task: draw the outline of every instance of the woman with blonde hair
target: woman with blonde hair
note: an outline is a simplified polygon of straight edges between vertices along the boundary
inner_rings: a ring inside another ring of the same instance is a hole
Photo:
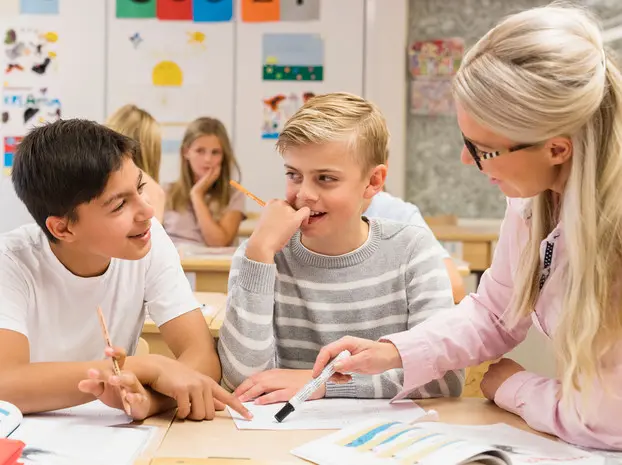
[[[593,19],[583,9],[554,5],[525,11],[508,17],[483,37],[466,55],[453,83],[459,125],[464,139],[461,161],[476,167],[509,198],[506,213],[491,268],[484,274],[477,292],[465,298],[451,314],[431,318],[409,331],[385,336],[377,342],[347,337],[322,349],[315,366],[315,374],[341,350],[348,349],[354,355],[340,364],[337,371],[372,374],[403,366],[405,377],[401,398],[415,388],[441,376],[446,372],[499,358],[524,340],[532,323],[554,342],[559,377],[550,378],[531,373],[506,357],[491,366],[481,385],[484,394],[503,408],[522,417],[533,428],[582,446],[622,450],[622,307],[622,75],[610,55],[605,52],[601,32]],[[347,375],[338,374],[336,381],[347,381]]]
[[[156,217],[159,222],[163,221],[164,206],[166,197],[163,188],[158,184],[161,159],[161,146],[162,142],[161,129],[156,120],[146,111],[132,104],[128,104],[121,107],[110,116],[105,125],[118,132],[139,142],[141,150],[138,157],[134,157],[134,164],[143,171],[145,178],[144,192],[149,202],[154,208]]]
[[[214,118],[202,117],[192,122],[185,132],[180,151],[181,167],[179,179],[168,188],[166,206],[164,217],[164,228],[177,246],[184,243],[214,247],[231,246],[237,236],[239,226],[244,218],[244,195],[230,186],[229,181],[240,172],[226,129],[220,121]]]

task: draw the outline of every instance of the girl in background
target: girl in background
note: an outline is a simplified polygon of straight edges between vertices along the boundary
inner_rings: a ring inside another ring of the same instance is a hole
[[[144,192],[147,200],[155,210],[154,217],[162,223],[166,197],[163,189],[159,184],[159,174],[161,159],[161,146],[162,142],[161,129],[156,120],[146,111],[132,104],[128,104],[120,108],[107,119],[106,126],[118,132],[139,142],[140,146],[140,157],[133,161],[144,172]]]
[[[240,224],[244,218],[244,195],[230,186],[229,182],[232,178],[234,172],[240,172],[224,125],[218,119],[203,117],[192,122],[185,132],[180,151],[181,165],[180,178],[167,189],[167,197],[164,218],[164,228],[176,245],[183,243],[198,244],[210,247],[224,247],[231,246],[236,238]]]

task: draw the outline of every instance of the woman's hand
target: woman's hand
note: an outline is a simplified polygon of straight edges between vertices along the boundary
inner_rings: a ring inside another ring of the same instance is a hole
[[[396,347],[391,342],[380,342],[347,336],[322,348],[313,367],[313,377],[317,377],[329,362],[344,350],[348,350],[352,355],[342,360],[335,365],[335,375],[331,376],[331,381],[342,383],[348,382],[351,377],[345,373],[356,373],[372,375],[382,373],[388,370],[402,367],[401,357]]]

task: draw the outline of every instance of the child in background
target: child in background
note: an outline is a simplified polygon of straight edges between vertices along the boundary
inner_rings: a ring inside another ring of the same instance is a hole
[[[231,187],[229,183],[235,172],[240,173],[225,127],[218,119],[202,117],[191,123],[185,132],[180,151],[181,161],[181,169],[180,178],[167,189],[167,198],[164,219],[164,227],[176,246],[185,243],[204,245],[211,247],[224,247],[232,245],[237,236],[239,226],[244,218],[244,195]]]
[[[140,146],[140,152],[134,159],[135,165],[145,173],[145,182],[144,193],[148,202],[153,206],[155,212],[154,216],[161,223],[163,219],[164,208],[166,196],[162,187],[158,184],[161,159],[161,148],[162,140],[160,127],[156,120],[147,112],[129,103],[120,108],[108,118],[105,124],[112,129],[137,141]]]
[[[385,182],[388,134],[385,121],[377,108],[362,98],[347,93],[335,93],[312,98],[287,122],[276,144],[284,159],[287,182],[286,201],[272,200],[266,205],[251,238],[240,247],[233,258],[225,320],[220,334],[219,347],[224,383],[243,401],[255,400],[262,404],[289,400],[311,377],[313,363],[321,346],[349,334],[372,340],[396,330],[408,330],[442,309],[453,308],[451,287],[437,242],[427,228],[381,219],[361,217],[367,201],[381,190]],[[312,397],[391,398],[402,389],[402,371],[394,370],[380,375],[355,377],[347,386],[329,382]],[[448,371],[444,377],[412,391],[412,397],[460,396],[464,376]]]

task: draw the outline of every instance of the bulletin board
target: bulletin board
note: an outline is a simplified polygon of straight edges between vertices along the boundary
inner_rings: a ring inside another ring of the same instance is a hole
[[[406,9],[388,8],[374,0],[94,0],[0,0],[0,29],[6,41],[9,29],[27,28],[26,42],[35,44],[23,66],[33,75],[17,84],[9,103],[16,105],[5,124],[0,121],[0,159],[4,162],[4,148],[10,151],[29,126],[19,122],[32,101],[39,107],[27,123],[78,117],[102,122],[121,105],[133,103],[151,112],[163,126],[163,157],[161,167],[161,182],[168,183],[178,178],[180,141],[187,124],[198,116],[212,116],[221,120],[229,132],[242,172],[242,181],[246,187],[266,199],[283,196],[285,183],[281,159],[273,147],[285,121],[309,98],[320,93],[339,91],[373,95],[375,101],[382,101],[392,74],[401,84],[403,73],[390,72],[393,61],[384,60],[393,45],[396,17],[404,17]],[[5,48],[0,55],[0,70],[6,75],[7,54]],[[385,103],[388,108],[403,99],[392,94]],[[396,62],[402,66],[403,49],[396,49]],[[45,69],[45,80],[31,69],[37,66]],[[257,205],[247,201],[247,210],[258,210]],[[37,41],[42,42],[41,56],[37,55]],[[32,98],[22,94],[33,88]],[[10,181],[3,169],[0,178]],[[374,37],[374,47],[370,47],[369,37]],[[402,112],[395,118],[402,124]],[[0,232],[8,229],[0,222]],[[3,210],[16,210],[3,204]]]
[[[282,159],[275,150],[276,139],[286,120],[309,98],[317,94],[336,91],[346,91],[363,95],[364,66],[365,2],[359,0],[315,1],[280,0],[279,8],[242,11],[242,21],[237,23],[236,38],[235,137],[234,144],[237,157],[243,169],[242,177],[244,185],[250,190],[263,198],[283,198],[285,190],[285,178]],[[245,205],[250,212],[261,208],[248,201]]]
[[[137,3],[132,0],[108,0],[106,117],[124,104],[132,103],[150,112],[163,126],[163,182],[171,182],[177,177],[179,161],[178,154],[181,139],[188,124],[197,117],[208,115],[220,119],[231,134],[233,129],[234,43],[233,3],[229,0],[215,3],[204,0],[157,0]]]

